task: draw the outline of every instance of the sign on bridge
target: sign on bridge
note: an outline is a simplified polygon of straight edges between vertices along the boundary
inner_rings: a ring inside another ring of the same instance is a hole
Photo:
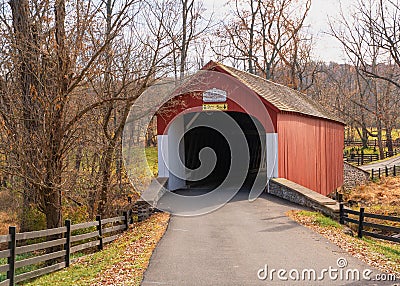
[[[223,111],[228,110],[228,104],[226,103],[222,103],[224,104],[203,104],[203,111],[219,110]]]

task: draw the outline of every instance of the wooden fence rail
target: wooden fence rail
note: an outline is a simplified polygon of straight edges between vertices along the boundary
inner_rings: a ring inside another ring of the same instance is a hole
[[[361,146],[363,145],[361,140],[344,140],[345,146]],[[376,140],[368,140],[367,145],[370,147],[378,147],[378,141]],[[392,141],[393,147],[400,147],[400,140],[398,139]],[[383,146],[387,146],[387,142],[386,140],[382,140],[382,142]]]
[[[362,238],[363,236],[367,236],[389,241],[394,242],[400,243],[400,237],[398,236],[400,233],[400,227],[391,226],[386,224],[380,224],[371,222],[366,220],[366,218],[370,218],[382,221],[396,222],[400,222],[400,217],[381,215],[366,213],[364,208],[360,208],[360,211],[356,211],[345,208],[343,203],[340,203],[340,224],[351,223],[356,224],[358,229],[357,233],[359,238]],[[375,230],[388,231],[388,232],[397,233],[397,235],[391,236],[386,235],[379,233],[374,232]],[[366,228],[370,229],[367,232]],[[353,218],[349,217],[351,214]]]
[[[352,154],[349,152],[345,152],[343,155],[344,161],[348,162],[349,163],[356,163],[358,166],[380,160],[379,155],[377,154],[364,154],[362,150],[361,153],[356,153]],[[384,152],[384,158],[380,158],[382,159],[389,158],[396,155],[400,154],[400,149],[394,149],[392,155],[391,153],[390,155],[388,151]]]
[[[358,166],[366,164],[374,161],[378,161],[379,159],[379,158],[378,154],[350,154],[348,155],[344,155],[344,161],[348,162],[349,163],[356,163]]]
[[[103,249],[103,245],[116,239],[119,233],[128,229],[130,221],[130,216],[132,212],[124,212],[123,216],[103,219],[98,215],[95,221],[77,224],[71,224],[71,220],[66,220],[63,227],[51,229],[21,233],[16,233],[16,227],[13,226],[9,227],[9,234],[0,236],[0,243],[7,244],[7,249],[0,251],[0,278],[2,273],[6,273],[6,279],[0,282],[0,286],[7,286],[59,270],[65,267],[69,267],[71,263],[71,254],[84,250],[95,247],[99,250]],[[41,268],[24,273],[16,274],[16,270],[20,268],[39,264]],[[5,264],[1,260],[8,260]],[[23,257],[28,255],[28,259]]]
[[[371,179],[379,178],[379,179],[383,176],[387,176],[385,177],[392,176],[399,176],[400,174],[400,166],[395,166],[395,165],[391,167],[384,166],[386,167],[382,168],[374,169],[371,169],[370,173],[371,175]]]

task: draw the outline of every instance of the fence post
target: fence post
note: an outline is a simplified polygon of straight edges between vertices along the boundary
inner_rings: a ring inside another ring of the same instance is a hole
[[[125,230],[128,230],[129,226],[129,220],[128,211],[124,211],[123,214],[123,215],[125,218]]]
[[[134,212],[134,211],[135,210],[131,209],[129,211],[129,224],[133,224],[134,222],[133,218]]]
[[[387,178],[388,176],[388,168],[389,167],[385,166],[385,174]]]
[[[65,226],[67,229],[65,234],[66,242],[64,246],[65,252],[66,250],[65,259],[65,267],[69,267],[70,266],[70,262],[71,240],[71,221],[69,220],[65,220]]]
[[[361,238],[362,238],[363,223],[364,217],[364,208],[360,208],[359,217],[358,233],[358,237]]]
[[[340,205],[340,213],[339,220],[340,224],[344,224],[344,204],[342,203],[338,204]]]
[[[343,201],[343,194],[339,193],[337,195],[337,201],[340,203],[344,202]]]
[[[393,175],[395,178],[396,174],[396,167],[394,164],[393,169]]]
[[[373,181],[374,177],[374,169],[371,169],[371,178]]]
[[[378,174],[380,180],[381,177],[381,168],[378,168]]]
[[[10,254],[8,258],[9,269],[7,272],[7,279],[9,279],[9,285],[15,285],[15,271],[16,251],[16,227],[14,226],[10,226],[9,229],[9,235],[11,236],[10,241],[8,245],[8,249],[10,250]]]
[[[102,227],[101,216],[99,215],[96,216],[96,221],[98,221],[97,229],[99,234],[99,243],[98,250],[103,250],[103,244]]]

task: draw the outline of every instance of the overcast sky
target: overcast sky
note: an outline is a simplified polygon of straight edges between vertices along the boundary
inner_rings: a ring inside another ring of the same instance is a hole
[[[340,43],[332,37],[324,33],[329,32],[328,18],[338,18],[340,10],[339,2],[341,3],[343,11],[347,12],[351,4],[355,2],[354,0],[312,0],[311,8],[309,14],[306,24],[309,25],[316,45],[314,51],[315,58],[328,62],[332,61],[339,62],[344,62],[345,60]],[[227,2],[224,0],[203,0],[204,4],[208,11],[212,11],[214,6],[215,17],[223,19],[225,13],[228,8],[223,5]]]

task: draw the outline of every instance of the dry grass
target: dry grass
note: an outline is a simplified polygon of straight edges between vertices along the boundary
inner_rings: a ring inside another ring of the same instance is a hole
[[[377,182],[371,182],[366,185],[360,186],[345,194],[344,195],[344,201],[350,201],[356,203],[354,207],[365,207],[366,212],[388,215],[396,216],[400,216],[400,177],[388,177],[384,178]]]
[[[358,211],[360,207],[365,207],[365,212],[370,213],[400,217],[400,177],[386,177],[377,182],[371,182],[366,185],[360,186],[345,194],[344,200],[352,203],[350,207]],[[400,227],[400,222],[396,222],[385,220],[366,218],[365,221],[382,225],[382,224],[396,227]],[[397,234],[396,232],[389,231],[385,231],[378,229],[366,228],[365,230],[389,236]],[[357,230],[357,225],[353,224],[348,225],[354,230]],[[353,215],[349,215],[350,218],[357,219],[359,218]]]
[[[17,226],[18,224],[18,216],[16,211],[18,208],[18,202],[11,194],[8,190],[1,190],[0,193],[0,235],[8,234],[8,230],[9,226]]]

